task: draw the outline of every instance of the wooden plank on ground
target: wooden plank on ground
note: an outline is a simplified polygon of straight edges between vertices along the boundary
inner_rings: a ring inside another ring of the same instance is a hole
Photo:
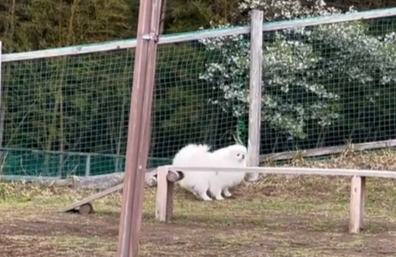
[[[122,179],[119,184],[113,186],[108,188],[103,191],[99,192],[79,201],[68,206],[61,210],[61,212],[64,212],[71,211],[85,204],[89,203],[93,201],[120,190],[124,187],[123,186]],[[145,184],[150,187],[155,186],[157,182],[157,178],[156,177],[157,171],[155,170],[151,170],[145,173]],[[104,177],[100,176],[100,180],[104,179],[102,178]]]
[[[123,189],[123,183],[117,185],[112,187],[105,190],[92,195],[80,201],[74,203],[60,210],[60,212],[66,212],[74,210],[79,207],[85,204],[89,203],[93,201],[101,198],[115,192],[120,190]]]
[[[81,189],[96,189],[103,190],[119,184],[123,182],[125,173],[123,172],[116,172],[114,173],[106,174],[102,175],[88,176],[89,177],[83,176],[72,176],[67,179],[69,185],[74,188]],[[145,185],[151,187],[156,186],[156,170],[150,169],[145,174]]]

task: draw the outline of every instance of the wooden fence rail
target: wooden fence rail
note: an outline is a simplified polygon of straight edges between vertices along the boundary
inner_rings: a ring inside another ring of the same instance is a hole
[[[215,172],[219,171],[270,174],[312,175],[329,176],[346,176],[351,177],[350,197],[349,232],[352,233],[358,233],[362,227],[363,223],[364,204],[365,184],[367,177],[396,179],[396,172],[392,171],[366,170],[340,169],[303,168],[289,167],[259,167],[237,168],[191,167],[182,167],[162,166],[157,169],[157,183],[156,206],[156,218],[161,221],[170,221],[172,217],[173,207],[173,189],[175,181],[183,177],[183,173],[191,171],[208,171]],[[173,176],[172,180],[168,179]],[[172,173],[172,176],[167,176]]]

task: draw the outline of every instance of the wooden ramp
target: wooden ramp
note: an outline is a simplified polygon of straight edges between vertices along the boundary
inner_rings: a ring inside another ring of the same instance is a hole
[[[101,198],[117,191],[121,190],[123,187],[123,183],[122,183],[115,186],[109,188],[105,190],[92,195],[84,199],[70,205],[61,210],[61,212],[68,212],[75,211],[78,207],[78,212],[81,214],[88,214],[92,212],[93,208],[90,202]]]
[[[86,198],[72,204],[60,210],[60,212],[78,212],[81,214],[88,214],[93,212],[93,208],[91,202],[98,199],[102,198],[108,195],[121,190],[123,189],[124,184],[122,181],[121,183],[108,188],[100,192],[94,194]],[[151,187],[153,187],[157,185],[157,171],[155,170],[150,170],[152,171],[148,171],[145,175],[145,185]]]

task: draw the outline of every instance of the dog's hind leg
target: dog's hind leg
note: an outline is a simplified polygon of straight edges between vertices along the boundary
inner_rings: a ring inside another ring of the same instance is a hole
[[[210,192],[216,200],[224,200],[224,197],[223,199],[221,192],[222,194],[222,189],[221,185],[217,182],[217,183],[213,181],[212,182],[210,186]]]
[[[210,201],[213,199],[209,197],[207,193],[207,186],[196,186],[198,185],[194,186],[194,195],[198,198],[205,201]]]
[[[227,187],[223,189],[223,195],[226,197],[231,197],[232,195],[232,193],[230,192],[228,187]]]
[[[199,196],[202,200],[207,201],[212,201],[212,198],[209,197],[206,192],[202,192],[198,194],[200,195]]]

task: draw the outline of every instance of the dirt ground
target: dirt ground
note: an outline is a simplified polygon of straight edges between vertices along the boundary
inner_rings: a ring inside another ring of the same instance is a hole
[[[327,231],[306,229],[309,219],[291,217],[273,218],[277,221],[285,224],[282,228],[269,230],[265,228],[255,226],[211,227],[195,224],[188,225],[170,224],[144,224],[142,231],[142,256],[395,256],[396,252],[394,228],[386,228],[387,224],[375,224],[383,227],[383,231],[376,233],[364,234],[360,236],[353,236],[346,234],[343,221],[335,224],[335,229]],[[114,256],[118,227],[118,215],[112,215],[92,221],[79,219],[65,215],[52,215],[40,219],[27,221],[16,219],[6,223],[1,223],[0,251],[2,256],[12,257],[21,256]]]
[[[145,189],[144,210],[140,244],[140,256],[302,256],[396,256],[396,188],[393,181],[374,179],[368,180],[365,210],[365,228],[359,235],[347,234],[348,221],[349,180],[345,178],[327,177],[266,176],[256,183],[244,185],[237,189],[234,198],[223,201],[205,202],[197,201],[187,193],[177,189],[175,195],[174,220],[168,224],[157,223],[154,219],[154,189]],[[91,193],[89,192],[78,192],[71,189],[9,183],[0,183],[0,257],[63,256],[115,256],[119,223],[120,195],[115,194],[94,202],[95,213],[85,216],[73,213],[60,213],[56,210]],[[298,166],[312,166],[312,163],[299,161]],[[336,161],[326,161],[327,165],[337,166]],[[372,158],[367,155],[359,158],[366,160]],[[317,167],[326,162],[315,162]],[[389,155],[389,162],[395,156]]]

